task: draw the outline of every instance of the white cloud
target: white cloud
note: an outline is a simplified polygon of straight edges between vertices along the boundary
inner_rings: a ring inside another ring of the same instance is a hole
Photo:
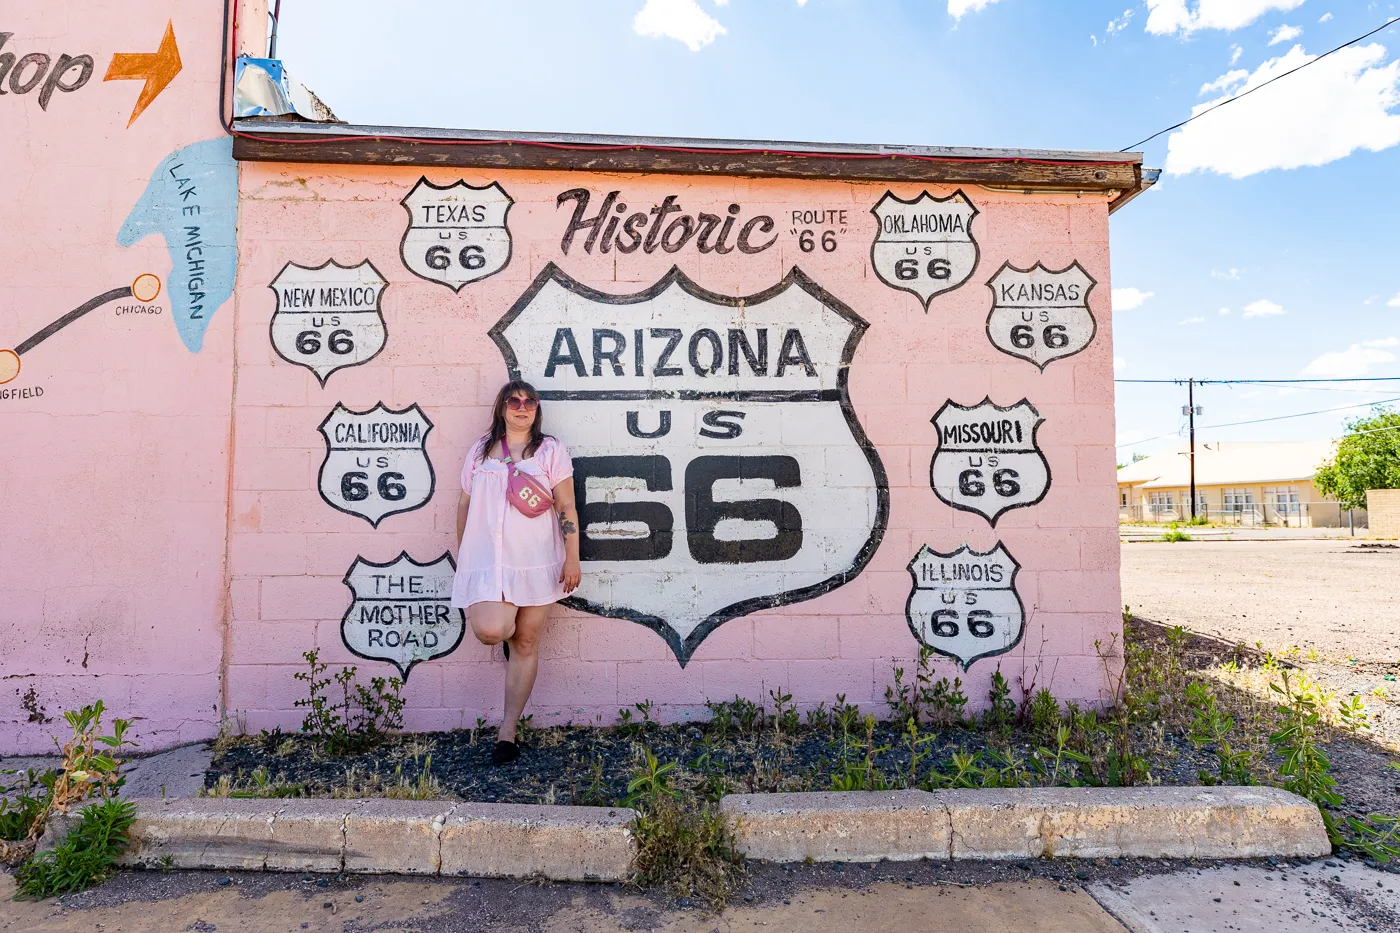
[[[1389,307],[1400,308],[1400,292],[1396,292],[1398,293],[1387,301],[1387,306]]]
[[[1226,270],[1222,270],[1212,269],[1211,274],[1213,278],[1231,280],[1239,280],[1240,276],[1240,270],[1234,266]]]
[[[1248,70],[1242,69],[1232,70],[1212,81],[1202,85],[1197,95],[1215,92],[1227,91],[1237,84],[1248,79],[1250,74]]]
[[[1323,165],[1342,158],[1359,149],[1378,151],[1400,144],[1400,115],[1389,112],[1400,103],[1400,61],[1385,62],[1386,48],[1373,44],[1340,50],[1302,73],[1231,106],[1228,114],[1211,115],[1190,124],[1169,137],[1166,171],[1174,176],[1204,170],[1239,178],[1269,170]],[[1265,62],[1229,95],[1193,108],[1194,115],[1316,58],[1295,45],[1288,53]]]
[[[1115,372],[1119,372],[1128,369],[1128,364],[1126,359],[1120,356],[1113,356],[1113,367]]]
[[[1193,325],[1203,323],[1206,318],[1199,316],[1195,316],[1183,320],[1179,322],[1182,325]]]
[[[1231,56],[1229,64],[1232,66],[1236,64],[1242,55],[1243,50],[1241,46],[1237,44],[1231,45]]]
[[[1234,30],[1250,24],[1271,10],[1290,11],[1301,5],[1305,0],[1195,0],[1194,6],[1187,0],[1147,0],[1149,15],[1146,25],[1146,32],[1159,35],[1170,35],[1178,32],[1185,35],[1204,29]]]
[[[728,33],[723,26],[701,8],[696,0],[646,0],[645,6],[637,13],[633,23],[634,32],[647,37],[676,39],[684,44],[692,51],[698,51],[715,41],[717,37]]]
[[[1268,43],[1270,46],[1290,41],[1301,35],[1303,31],[1302,28],[1284,24],[1280,26],[1270,33],[1270,38]]]
[[[1115,288],[1111,291],[1112,307],[1114,311],[1129,311],[1140,307],[1149,299],[1153,297],[1154,293],[1131,287]]]
[[[1218,315],[1223,316],[1231,314],[1231,309],[1228,307],[1223,307],[1218,310]]]
[[[1392,348],[1400,345],[1400,339],[1390,337],[1353,344],[1345,350],[1324,353],[1309,363],[1303,370],[1304,375],[1326,378],[1344,378],[1366,376],[1373,366],[1397,361],[1396,355],[1383,348]]]
[[[1245,318],[1268,317],[1286,314],[1284,308],[1276,303],[1266,299],[1259,299],[1245,306],[1243,315]]]
[[[966,13],[979,11],[998,0],[948,0],[948,13],[955,19],[959,19]]]
[[[1132,19],[1135,11],[1131,8],[1125,10],[1119,18],[1111,21],[1107,24],[1106,29],[1108,35],[1112,36],[1126,29]]]
[[[1329,21],[1333,18],[1333,14],[1331,12],[1327,12],[1320,17],[1318,21],[1320,23],[1324,23]]]

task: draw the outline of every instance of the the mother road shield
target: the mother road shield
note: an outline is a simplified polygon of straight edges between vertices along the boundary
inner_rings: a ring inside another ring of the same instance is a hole
[[[796,269],[770,290],[740,298],[701,289],[675,268],[646,290],[630,295],[602,294],[575,281],[550,264],[491,331],[514,378],[529,380],[540,390],[546,430],[566,442],[574,461],[584,580],[568,604],[594,613],[637,621],[664,637],[683,666],[707,635],[728,620],[761,609],[814,598],[847,582],[862,570],[878,545],[889,515],[885,470],[854,415],[847,393],[847,373],[866,323]]]

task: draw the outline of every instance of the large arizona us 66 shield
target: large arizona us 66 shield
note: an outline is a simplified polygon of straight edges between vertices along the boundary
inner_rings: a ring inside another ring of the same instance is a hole
[[[796,269],[767,291],[744,297],[719,295],[698,286],[675,269],[641,293],[614,296],[584,287],[550,264],[491,331],[514,378],[525,378],[540,390],[546,430],[564,440],[573,458],[584,564],[583,582],[569,604],[602,615],[629,619],[650,627],[666,640],[683,666],[707,635],[727,620],[764,608],[813,598],[844,584],[861,571],[880,542],[889,512],[884,469],[854,415],[847,393],[847,372],[866,323]]]

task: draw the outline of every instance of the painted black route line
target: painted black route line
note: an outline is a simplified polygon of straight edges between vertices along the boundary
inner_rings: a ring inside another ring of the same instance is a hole
[[[93,298],[46,326],[18,345],[13,351],[21,356],[64,328],[95,309],[118,299],[132,297],[132,290],[129,286],[109,291]]]

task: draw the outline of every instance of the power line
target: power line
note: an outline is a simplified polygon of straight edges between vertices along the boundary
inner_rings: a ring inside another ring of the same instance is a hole
[[[1400,397],[1350,405],[1280,416],[1227,423],[1200,426],[1202,430],[1248,425],[1304,417],[1378,405],[1400,401]],[[1135,446],[1172,436],[1180,436],[1181,428],[1176,431],[1149,438],[1116,444],[1114,449],[1126,446]],[[1400,429],[1397,428],[1374,429],[1378,431]],[[1371,431],[1351,433],[1372,433]]]
[[[1274,77],[1255,87],[1220,102],[1184,120],[1120,150],[1122,152],[1128,152],[1159,136],[1177,129],[1195,120],[1228,104],[1233,103],[1283,78],[1293,74],[1345,48],[1355,44],[1379,32],[1400,21],[1400,17],[1395,17],[1366,33],[1340,45],[1288,71]]]
[[[1194,379],[1195,385],[1216,384],[1303,384],[1326,383],[1363,383],[1400,381],[1400,375],[1390,377],[1367,377],[1292,379]],[[1188,381],[1188,377],[1165,379],[1115,379],[1114,383],[1157,384],[1185,385]]]

